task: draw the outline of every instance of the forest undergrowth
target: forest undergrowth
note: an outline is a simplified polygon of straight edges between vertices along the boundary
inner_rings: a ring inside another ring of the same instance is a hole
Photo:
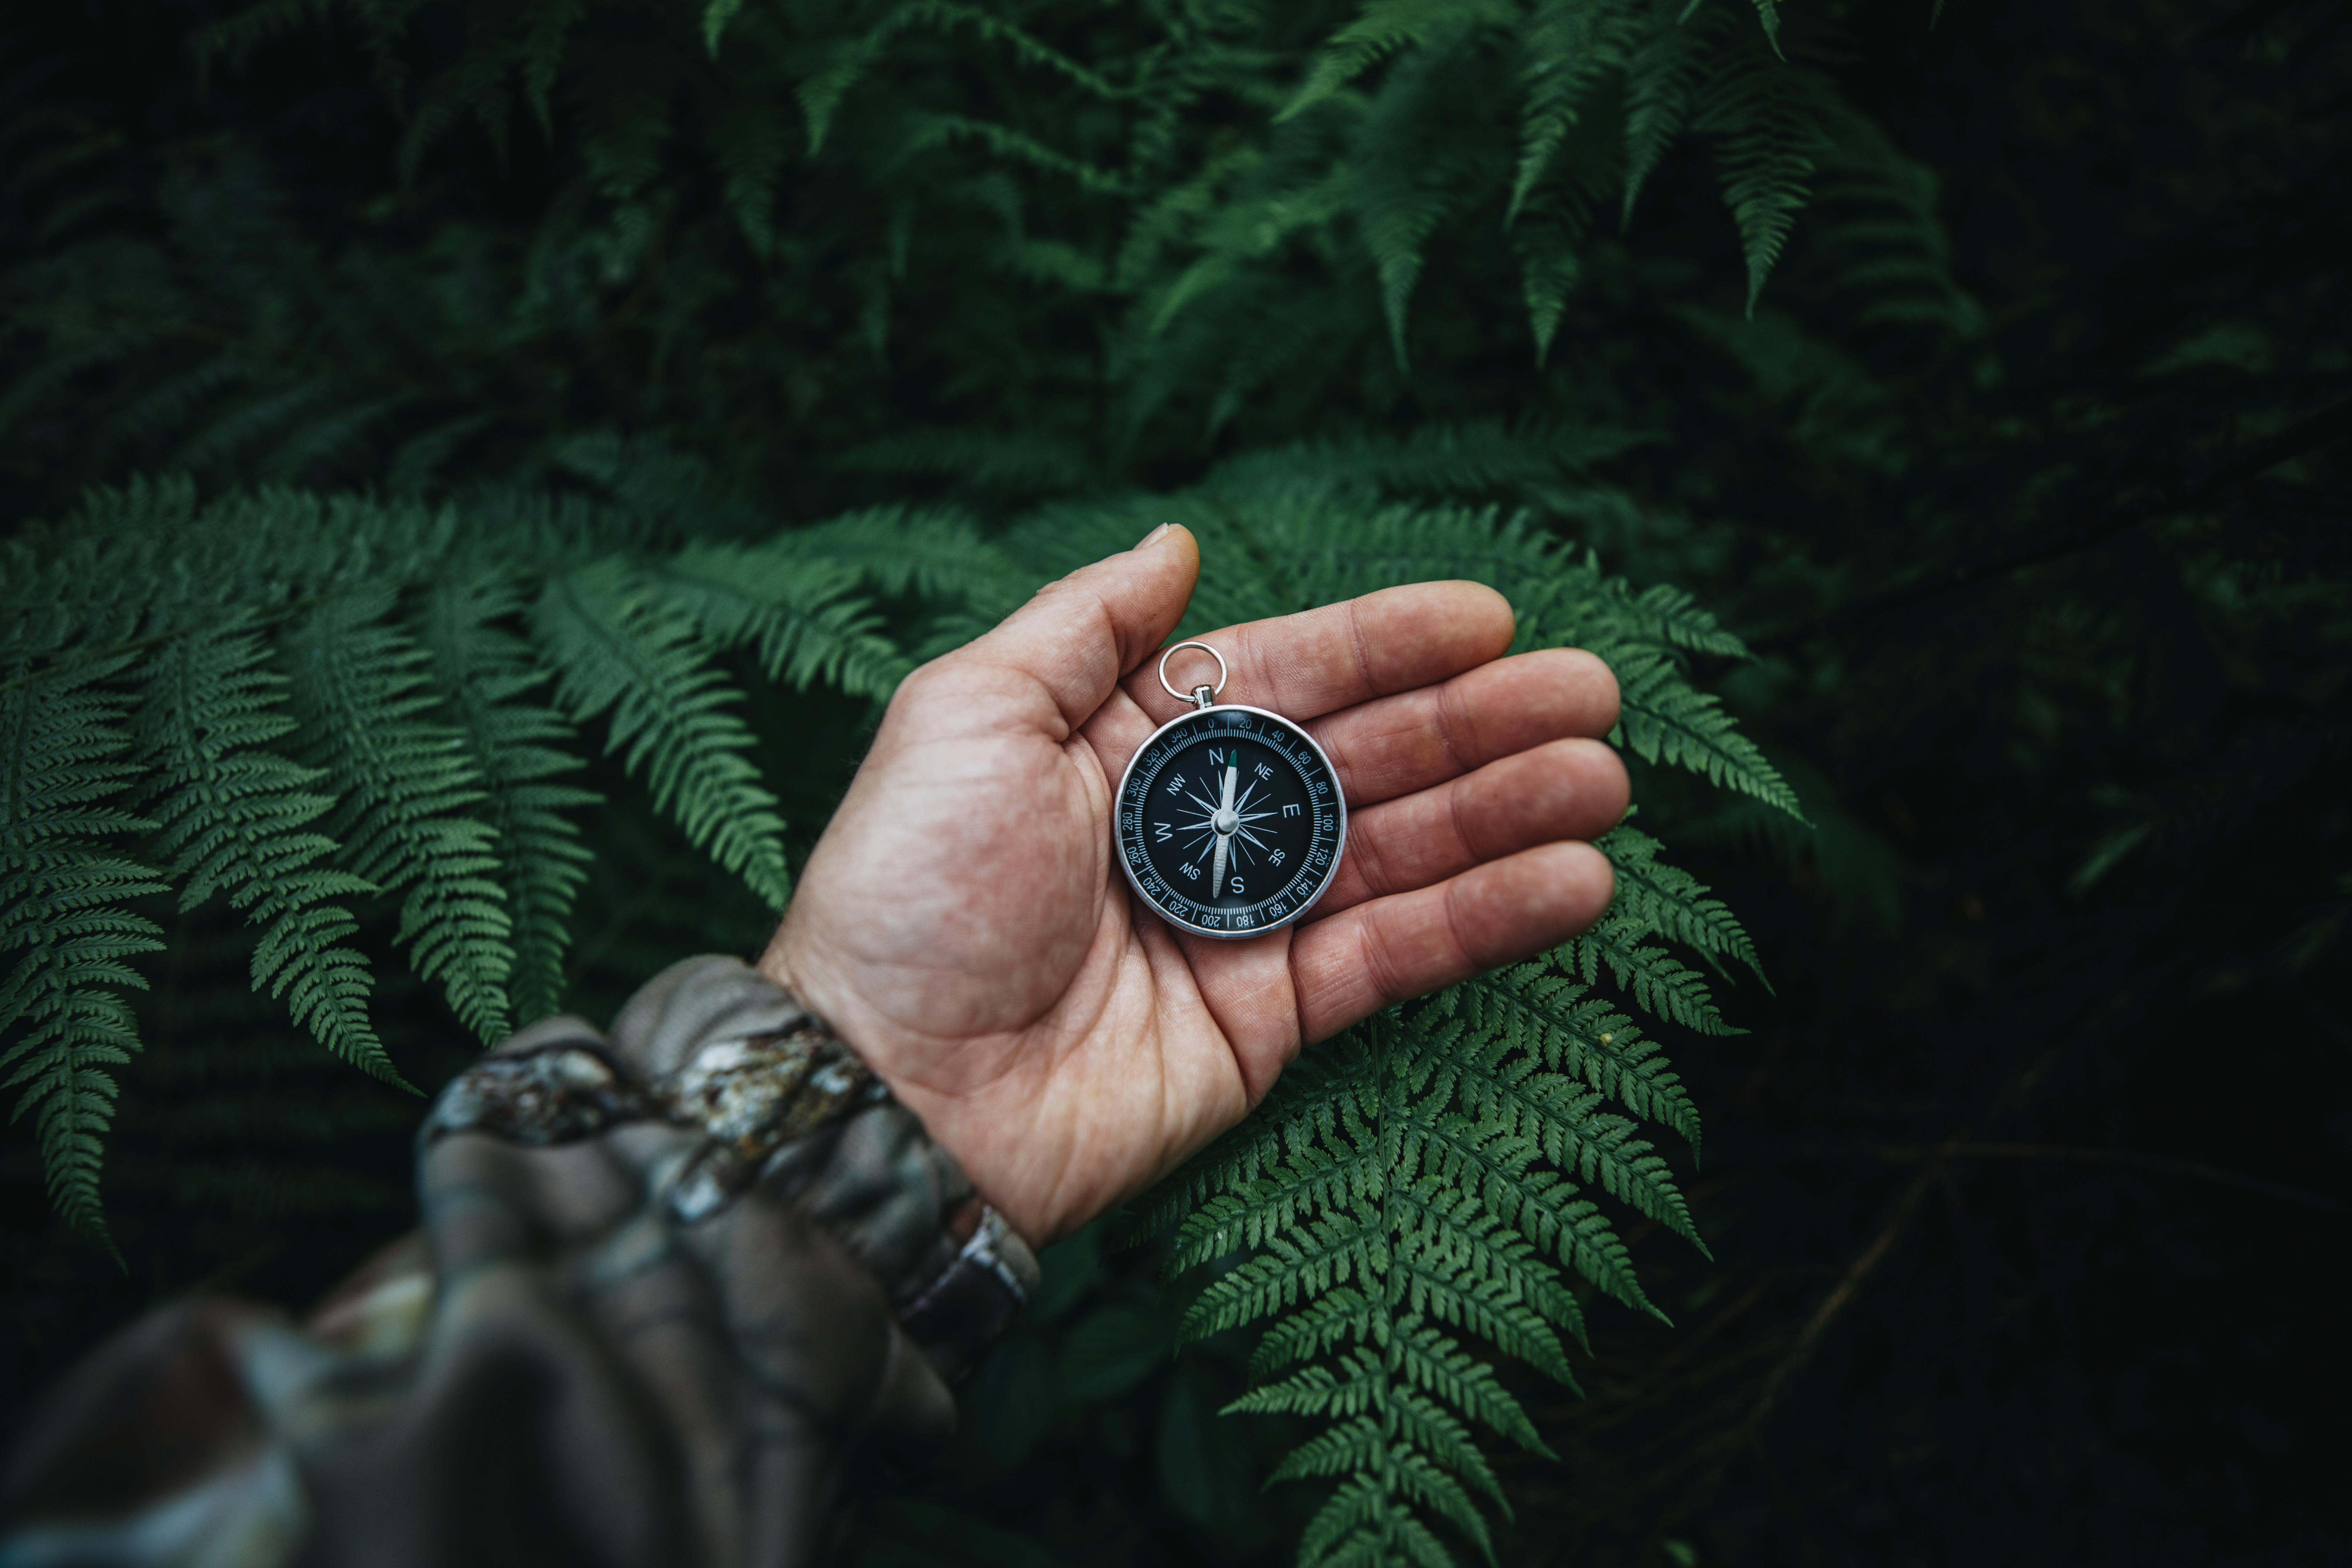
[[[845,1520],[845,1563],[2345,1562],[2335,1265],[2352,1236],[2352,1016],[2340,985],[2352,913],[2352,22],[2314,0],[1777,5],[1770,0],[1145,1],[91,0],[0,16],[0,1015],[15,1121],[0,1152],[12,1420],[69,1359],[153,1303],[198,1289],[301,1302],[409,1224],[408,1140],[426,1093],[513,1022],[560,1005],[597,1017],[673,956],[759,947],[897,679],[1068,568],[1176,517],[1205,544],[1191,630],[1424,576],[1476,576],[1513,598],[1524,644],[1595,647],[1619,671],[1637,816],[1609,840],[1621,899],[1597,932],[1541,961],[1386,1015],[1306,1058],[1263,1115],[1137,1208],[1052,1250],[1046,1290],[972,1381],[954,1451]]]

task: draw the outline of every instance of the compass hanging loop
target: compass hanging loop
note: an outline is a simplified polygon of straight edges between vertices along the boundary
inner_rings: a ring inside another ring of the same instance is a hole
[[[1221,654],[1207,643],[1197,641],[1186,641],[1172,646],[1164,651],[1159,664],[1160,682],[1171,697],[1192,702],[1196,708],[1206,709],[1221,694],[1228,680],[1227,667]],[[1220,673],[1214,686],[1198,685],[1189,692],[1180,690],[1171,684],[1166,674],[1166,666],[1171,655],[1187,648],[1198,648],[1209,654],[1216,662]]]

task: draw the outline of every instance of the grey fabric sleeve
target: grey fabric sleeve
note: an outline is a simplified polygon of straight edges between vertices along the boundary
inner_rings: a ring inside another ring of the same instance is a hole
[[[0,1567],[399,1568],[582,1564],[605,1568],[785,1568],[814,1562],[830,1508],[861,1472],[919,1457],[953,1430],[949,1384],[1037,1279],[1034,1259],[978,1201],[961,1171],[791,997],[737,960],[704,958],[674,966],[635,995],[606,1035],[574,1018],[550,1019],[519,1034],[443,1094],[419,1142],[420,1236],[388,1250],[306,1321],[218,1298],[169,1307],[120,1337],[75,1372],[20,1443],[0,1500]]]

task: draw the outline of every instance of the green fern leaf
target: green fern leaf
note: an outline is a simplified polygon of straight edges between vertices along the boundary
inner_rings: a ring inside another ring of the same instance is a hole
[[[1746,307],[1751,317],[1766,279],[1783,249],[1797,213],[1811,196],[1807,182],[1825,144],[1816,107],[1818,93],[1809,77],[1777,56],[1777,45],[1762,46],[1742,40],[1731,47],[1701,91],[1693,129],[1715,142],[1724,197],[1740,231],[1748,280]]]
[[[1570,295],[1582,272],[1577,233],[1563,223],[1552,222],[1521,222],[1514,236],[1514,247],[1520,264],[1523,294],[1538,368],[1545,364]]]
[[[793,535],[764,546],[694,545],[649,569],[646,576],[668,602],[685,612],[704,639],[719,648],[753,645],[769,677],[803,689],[820,679],[853,695],[887,698],[909,668],[905,657],[880,631],[880,621],[867,602],[855,595],[860,573],[849,564],[814,556]]]
[[[520,700],[523,693],[554,679],[532,658],[529,646],[501,625],[519,617],[522,594],[509,584],[495,581],[468,584],[437,584],[423,596],[416,625],[444,720],[458,736],[469,768],[487,793],[479,812],[496,833],[499,879],[512,929],[513,964],[509,984],[518,1021],[529,1024],[559,1009],[563,1000],[565,955],[570,942],[568,918],[593,858],[567,811],[597,805],[599,795],[554,781],[581,768],[577,732],[551,709]]]
[[[1300,1568],[1391,1568],[1401,1562],[1417,1568],[1453,1568],[1454,1557],[1402,1500],[1396,1499],[1386,1476],[1376,1474],[1359,1474],[1338,1489],[1303,1532],[1298,1560]]]
[[[340,944],[358,925],[339,900],[379,890],[361,877],[319,865],[336,849],[331,837],[305,829],[336,805],[332,796],[312,791],[325,775],[268,749],[296,728],[279,705],[286,679],[265,668],[267,650],[258,634],[233,624],[169,640],[141,673],[144,694],[135,721],[149,812],[158,826],[155,848],[171,858],[167,878],[179,888],[182,909],[193,909],[218,891],[261,932],[250,966],[254,986],[287,999],[294,1019],[339,1056],[375,1077],[406,1088],[377,1038],[366,1011],[373,976],[362,954]]]
[[[1394,359],[1401,369],[1410,365],[1405,338],[1407,307],[1423,268],[1427,242],[1448,214],[1475,187],[1477,160],[1465,153],[1448,153],[1455,140],[1444,121],[1447,45],[1478,18],[1457,15],[1463,7],[1441,5],[1433,8],[1458,13],[1442,37],[1401,61],[1366,107],[1356,133],[1349,191],[1361,227],[1363,246],[1376,270]]]
[[[971,29],[985,42],[1003,46],[1021,63],[1049,70],[1096,96],[1109,99],[1127,96],[1117,86],[1072,56],[1055,48],[1008,19],[981,6],[947,0],[907,0],[886,12],[866,33],[833,45],[820,68],[803,80],[795,93],[809,127],[809,150],[812,157],[824,147],[839,108],[847,94],[877,64],[898,34],[921,26],[944,31],[958,26]]]
[[[1538,0],[1520,28],[1520,49],[1527,100],[1522,111],[1521,147],[1505,221],[1514,225],[1579,121],[1586,100],[1601,79],[1629,66],[1635,44],[1633,18],[1623,0]]]
[[[324,826],[352,872],[388,894],[405,890],[395,941],[409,944],[411,964],[421,979],[440,981],[460,1022],[491,1045],[512,1030],[506,984],[515,963],[493,829],[472,814],[485,795],[457,733],[425,717],[438,702],[426,688],[425,652],[386,619],[395,605],[391,591],[334,598],[299,620],[282,645],[292,674],[290,703],[341,805]]]
[[[1754,743],[1739,733],[1716,696],[1692,688],[1670,656],[1655,649],[1602,647],[1593,649],[1610,663],[1621,687],[1621,732],[1624,742],[1646,762],[1664,761],[1703,774],[1713,784],[1745,794],[1804,821],[1799,798]]]
[[[6,1088],[20,1090],[10,1121],[33,1115],[50,1203],[68,1224],[102,1241],[107,1237],[98,1184],[117,1089],[108,1068],[123,1065],[139,1047],[134,1021],[120,993],[146,984],[126,960],[163,948],[160,928],[125,907],[131,900],[166,889],[145,865],[104,853],[103,841],[150,825],[109,805],[135,773],[119,759],[131,743],[122,728],[125,701],[100,685],[130,661],[118,658],[53,673],[16,665],[0,692],[0,952],[18,954],[0,989],[0,1040],[22,1023],[25,1031],[0,1049]]]
[[[1478,1029],[1507,1037],[1516,1047],[1528,1050],[1549,1069],[1578,1077],[1642,1117],[1663,1122],[1697,1148],[1701,1131],[1695,1105],[1654,1043],[1644,1038],[1633,1023],[1570,976],[1555,971],[1550,961],[1541,960],[1464,983],[1445,998],[1464,1008]],[[1576,963],[1573,948],[1564,950],[1569,964]]]
[[[1036,584],[995,545],[987,541],[971,517],[950,510],[883,507],[850,514],[782,536],[776,545],[855,569],[864,582],[884,595],[913,595],[931,603],[964,601],[991,622],[1022,605]]]
[[[1660,860],[1661,844],[1629,825],[1622,825],[1594,842],[1611,860],[1616,874],[1616,889],[1610,913],[1637,921],[1649,931],[1688,945],[1711,957],[1728,956],[1745,963],[1761,981],[1766,977],[1743,925],[1723,902],[1705,896],[1709,889],[1688,872]]]
[[[660,593],[627,563],[613,559],[551,581],[531,608],[530,621],[545,656],[560,672],[557,698],[578,722],[609,713],[607,751],[624,752],[628,770],[646,773],[657,808],[668,814],[695,843],[779,910],[789,900],[790,879],[773,795],[760,785],[758,769],[745,754],[754,743],[750,731],[726,706],[739,698],[722,673],[709,665],[689,614]]]
[[[1629,990],[1638,1005],[1654,1015],[1705,1034],[1721,1036],[1740,1033],[1724,1021],[1710,997],[1704,977],[1663,949],[1642,942],[1649,928],[1641,921],[1620,917],[1608,919],[1570,944],[1575,965],[1589,984],[1604,966],[1621,987]]]
[[[1322,47],[1300,88],[1276,116],[1277,122],[1294,118],[1336,94],[1384,58],[1419,46],[1434,34],[1454,33],[1478,25],[1506,25],[1514,19],[1512,6],[1490,0],[1368,0],[1357,18],[1333,34]]]
[[[708,0],[700,21],[706,49],[715,58],[718,54],[720,40],[729,24],[742,9],[744,0]]]
[[[1682,22],[1657,27],[1633,53],[1627,66],[1625,127],[1625,174],[1621,221],[1628,228],[1641,191],[1688,123],[1693,99],[1706,73],[1707,29],[1704,22],[1694,27],[1686,16]]]
[[[1424,1389],[1527,1449],[1547,1458],[1553,1457],[1518,1402],[1502,1386],[1491,1366],[1475,1360],[1452,1340],[1415,1320],[1406,1320],[1390,1342],[1389,1353],[1397,1382]],[[1571,1378],[1567,1384],[1573,1392],[1578,1387]]]
[[[1720,626],[1714,615],[1699,606],[1689,594],[1668,584],[1656,584],[1635,595],[1623,578],[1598,579],[1598,569],[1589,565],[1591,588],[1579,606],[1586,637],[1598,643],[1640,642],[1739,659],[1751,658],[1743,641]]]

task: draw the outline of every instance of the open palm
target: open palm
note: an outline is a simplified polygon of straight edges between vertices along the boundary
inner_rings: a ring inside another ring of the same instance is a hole
[[[1053,584],[987,636],[916,672],[901,686],[762,963],[856,1047],[1019,1231],[1042,1244],[1158,1178],[1247,1111],[1301,1048],[1388,1005],[1554,945],[1598,919],[1613,887],[1608,861],[1586,842],[1622,816],[1629,786],[1621,763],[1600,739],[1616,721],[1616,683],[1598,658],[1564,649],[1505,658],[1514,622],[1502,596],[1475,583],[1426,584],[1384,590],[1339,605],[1204,634],[1231,667],[1225,698],[1285,713],[1311,732],[1329,756],[1351,812],[1346,855],[1323,898],[1299,924],[1238,942],[1180,935],[1135,900],[1114,867],[1113,795],[1126,762],[1157,727],[1186,708],[1160,688],[1151,658],[1179,622],[1199,574],[1198,546],[1182,528],[1162,528],[1139,546]]]

